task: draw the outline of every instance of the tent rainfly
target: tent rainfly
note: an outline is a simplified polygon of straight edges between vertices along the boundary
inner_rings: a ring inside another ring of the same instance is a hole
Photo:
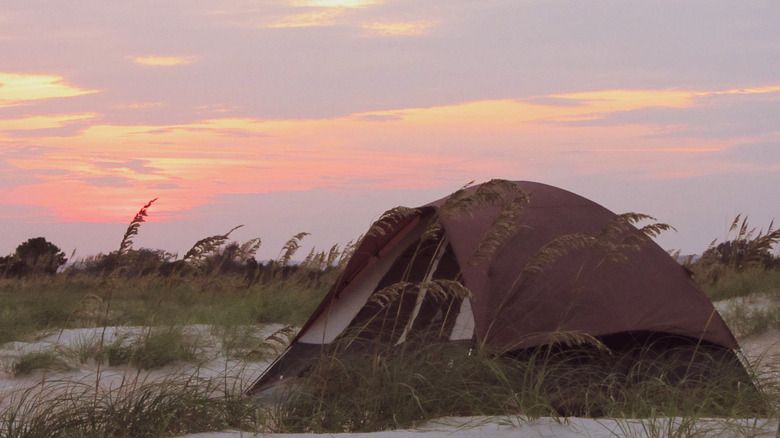
[[[708,349],[741,366],[734,353],[739,344],[713,306],[680,264],[649,238],[665,227],[657,224],[638,229],[632,224],[647,217],[634,214],[616,215],[600,205],[568,191],[540,183],[496,180],[459,190],[451,195],[418,208],[399,207],[384,214],[363,237],[341,275],[283,354],[246,390],[249,395],[303,374],[315,358],[330,345],[349,336],[351,350],[376,342],[391,346],[420,342],[446,341],[483,349],[492,354],[507,354],[541,346],[560,344],[579,334],[601,340],[610,348],[621,348],[654,339],[670,339]]]

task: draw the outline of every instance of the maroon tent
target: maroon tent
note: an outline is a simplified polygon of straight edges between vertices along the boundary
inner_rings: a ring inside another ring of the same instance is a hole
[[[650,336],[671,336],[733,355],[738,343],[713,306],[680,265],[646,235],[657,228],[638,229],[631,224],[640,218],[634,215],[618,215],[581,196],[545,184],[497,180],[467,188],[419,208],[398,208],[385,213],[366,234],[338,280],[287,349],[246,392],[253,393],[299,373],[326,347],[350,335],[354,349],[369,341],[392,345],[431,340],[456,342],[486,349],[490,353],[500,354],[587,337],[611,341],[610,347]]]

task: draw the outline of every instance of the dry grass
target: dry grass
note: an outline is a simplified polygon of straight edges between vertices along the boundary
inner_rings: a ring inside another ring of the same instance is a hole
[[[622,363],[591,348],[559,350],[538,349],[516,357],[487,355],[442,345],[432,345],[424,348],[374,356],[369,354],[324,355],[316,364],[300,386],[289,388],[273,416],[279,432],[315,432],[320,433],[361,432],[411,427],[441,416],[492,416],[515,415],[525,418],[581,416],[603,418],[656,418],[679,417],[694,419],[717,417],[735,418],[778,415],[776,383],[764,382],[764,393],[744,385],[741,377],[724,368],[721,374],[705,383],[665,377],[673,373],[673,366],[662,361],[639,361],[629,368],[618,371],[605,363]]]
[[[173,377],[150,382],[142,382],[136,385],[105,389],[69,381],[48,383],[14,395],[14,399],[0,415],[0,437],[6,438],[93,437],[107,437],[112,436],[164,438],[176,435],[226,429],[260,430],[265,420],[262,411],[257,404],[241,395],[230,378],[204,379],[189,377]]]

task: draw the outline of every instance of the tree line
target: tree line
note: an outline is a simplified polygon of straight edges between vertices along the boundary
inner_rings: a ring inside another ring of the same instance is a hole
[[[112,276],[131,278],[152,276],[169,277],[231,275],[241,276],[247,285],[269,280],[270,278],[283,279],[297,273],[304,272],[312,279],[319,278],[323,274],[340,268],[349,256],[352,244],[342,250],[336,244],[328,251],[317,251],[313,248],[303,261],[295,263],[291,259],[300,246],[300,240],[308,233],[298,233],[286,243],[277,259],[260,262],[254,256],[260,244],[260,239],[253,239],[243,244],[236,242],[225,243],[228,234],[215,236],[201,240],[181,259],[177,254],[158,249],[137,249],[127,248],[123,251],[116,251],[76,260],[66,267],[68,259],[60,248],[43,237],[31,238],[19,245],[13,253],[0,258],[0,278],[21,279],[59,275],[81,275],[105,277]]]
[[[261,244],[261,238],[254,238],[242,244],[228,241],[230,234],[241,226],[237,226],[225,233],[200,239],[180,260],[177,254],[157,249],[132,249],[133,239],[155,199],[145,205],[135,216],[128,226],[118,250],[72,262],[63,272],[70,275],[79,274],[107,276],[140,277],[155,275],[164,277],[179,276],[207,276],[231,274],[243,276],[248,285],[271,278],[284,278],[303,269],[311,276],[318,277],[320,273],[339,269],[344,266],[359,243],[348,242],[343,249],[336,244],[327,251],[318,251],[313,248],[301,263],[292,263],[292,258],[300,247],[300,241],[310,233],[302,232],[291,237],[283,247],[278,258],[261,263],[254,257]],[[780,230],[774,230],[772,222],[766,232],[749,227],[746,216],[737,215],[729,230],[731,238],[717,244],[717,238],[700,257],[691,256],[681,257],[679,251],[671,254],[693,274],[700,284],[712,284],[727,270],[742,271],[750,268],[780,269],[780,258],[771,252],[780,239]],[[0,258],[0,278],[25,278],[56,275],[68,261],[63,251],[43,237],[34,237],[20,244],[12,254]]]

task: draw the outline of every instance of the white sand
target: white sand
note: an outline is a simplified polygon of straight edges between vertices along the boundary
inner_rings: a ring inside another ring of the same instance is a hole
[[[226,358],[219,353],[220,347],[219,341],[211,334],[210,327],[202,325],[186,326],[186,333],[204,340],[202,344],[210,346],[200,353],[209,360],[197,364],[185,363],[173,365],[150,371],[142,371],[132,366],[102,367],[98,368],[94,362],[79,364],[76,370],[64,372],[56,371],[37,371],[25,376],[13,376],[10,371],[10,365],[14,359],[25,353],[55,349],[60,349],[66,355],[78,345],[88,342],[94,342],[102,337],[106,345],[125,336],[132,340],[149,328],[133,327],[108,327],[104,330],[100,328],[70,329],[46,334],[31,342],[12,342],[0,346],[0,407],[15,400],[26,390],[46,383],[50,385],[66,382],[84,384],[94,388],[98,371],[100,386],[104,389],[115,389],[122,385],[138,384],[156,381],[167,377],[178,376],[209,378],[229,376],[231,383],[243,388],[248,385],[265,370],[269,362],[250,362]],[[282,327],[281,325],[270,325],[259,329],[261,337],[272,333]]]
[[[463,438],[476,436],[490,438],[568,438],[585,437],[596,438],[635,437],[667,437],[678,431],[688,431],[682,436],[711,437],[737,437],[748,436],[758,438],[775,438],[778,425],[777,421],[749,419],[742,420],[710,419],[700,420],[694,424],[689,424],[678,418],[663,418],[655,420],[626,420],[569,418],[560,420],[549,418],[542,418],[527,420],[522,419],[470,417],[468,418],[447,418],[436,420],[416,429],[388,431],[369,433],[333,434],[252,434],[244,432],[228,432],[193,434],[178,438],[247,438],[252,437],[283,438],[307,438],[330,437],[355,438],[400,438],[404,437],[437,438]]]
[[[492,417],[488,418],[446,418],[434,421],[414,429],[350,434],[267,434],[257,435],[247,432],[227,431],[187,435],[179,438],[238,438],[259,437],[296,438],[338,437],[351,438],[396,438],[414,436],[424,438],[459,438],[477,436],[492,438],[515,437],[519,438],[562,437],[622,437],[667,436],[678,430],[686,431],[698,437],[730,437],[745,436],[780,438],[778,419],[703,419],[692,425],[679,418],[662,418],[654,420],[627,420],[571,418],[558,420],[549,418],[532,419]],[[78,329],[49,334],[29,343],[17,342],[0,346],[0,362],[4,365],[0,371],[0,404],[13,403],[16,395],[43,382],[79,382],[94,386],[97,367],[93,364],[87,364],[72,372],[36,372],[24,377],[13,377],[6,368],[12,360],[25,352],[55,348],[66,348],[102,335],[102,329]],[[235,383],[245,387],[265,369],[267,362],[243,362],[225,359],[217,354],[218,344],[207,326],[191,326],[186,329],[194,336],[210,337],[207,343],[212,343],[214,351],[206,352],[211,359],[199,365],[185,364],[148,372],[140,372],[133,368],[118,367],[101,369],[100,385],[105,388],[115,388],[130,381],[150,381],[173,375],[196,375],[204,378],[226,376],[237,379]],[[743,353],[752,362],[758,360],[762,375],[780,379],[780,331],[774,331],[741,341]],[[121,336],[137,336],[143,329],[136,327],[106,328],[105,337],[107,343]],[[270,334],[281,326],[268,326],[263,331]]]

